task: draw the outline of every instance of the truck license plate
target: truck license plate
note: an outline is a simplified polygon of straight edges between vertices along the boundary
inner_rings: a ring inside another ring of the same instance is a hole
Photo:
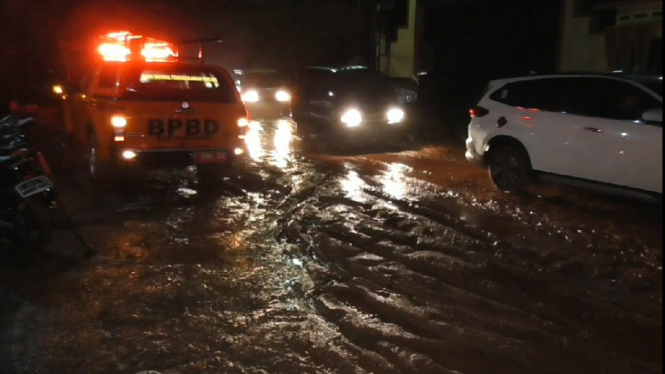
[[[197,152],[195,155],[195,162],[198,164],[223,163],[225,163],[229,160],[226,152]]]

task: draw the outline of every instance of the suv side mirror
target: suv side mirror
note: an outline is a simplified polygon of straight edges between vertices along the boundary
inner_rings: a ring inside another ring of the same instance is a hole
[[[662,120],[663,114],[662,108],[658,109],[654,109],[646,111],[642,116],[642,120],[647,124],[657,125],[661,125],[662,127],[663,118]]]

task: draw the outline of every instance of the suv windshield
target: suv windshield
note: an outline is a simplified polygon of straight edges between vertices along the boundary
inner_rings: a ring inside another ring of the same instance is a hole
[[[337,79],[339,88],[342,92],[355,93],[362,95],[383,97],[396,95],[395,91],[385,76],[381,72],[370,70],[353,70],[344,72],[337,73]]]
[[[122,84],[125,88],[122,98],[130,100],[183,101],[230,103],[236,102],[235,89],[229,83],[225,77],[214,70],[203,67],[194,67],[149,65],[141,68],[130,69]]]

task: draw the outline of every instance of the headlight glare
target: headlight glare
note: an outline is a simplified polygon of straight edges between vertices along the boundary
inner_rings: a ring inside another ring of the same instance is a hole
[[[345,124],[348,127],[356,127],[360,126],[363,120],[362,114],[359,110],[355,109],[347,109],[343,114],[341,118],[341,122]]]

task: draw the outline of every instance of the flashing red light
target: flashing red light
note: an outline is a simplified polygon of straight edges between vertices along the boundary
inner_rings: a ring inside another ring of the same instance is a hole
[[[127,61],[131,53],[130,49],[120,44],[105,43],[100,45],[98,50],[104,60],[107,61],[123,62]]]
[[[154,61],[167,60],[173,57],[177,56],[173,51],[171,47],[166,43],[146,43],[141,53],[144,58],[149,61]]]
[[[170,43],[152,38],[145,37],[138,35],[133,35],[128,32],[123,31],[119,32],[112,32],[101,36],[104,41],[99,47],[98,50],[104,61],[126,62],[132,57],[132,51],[128,45],[130,41],[141,39],[143,43],[140,54],[147,61],[168,61],[178,56],[173,50],[173,46]]]

